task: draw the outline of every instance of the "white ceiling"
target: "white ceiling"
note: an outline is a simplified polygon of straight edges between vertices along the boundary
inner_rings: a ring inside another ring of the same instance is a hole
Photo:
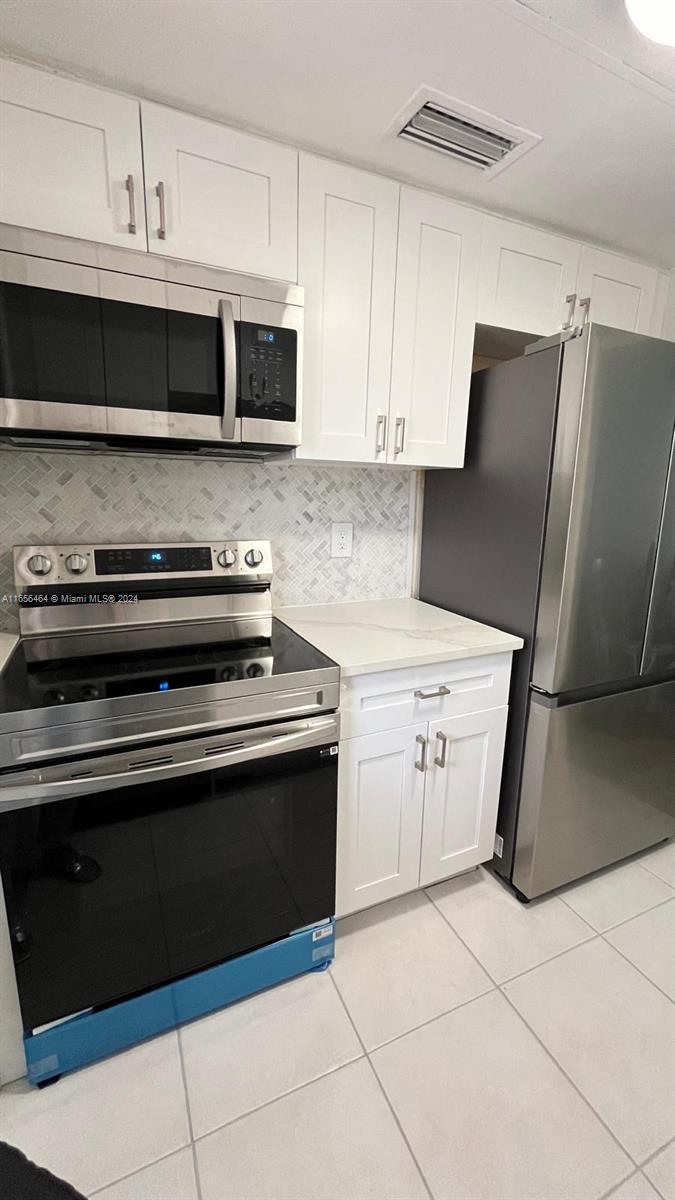
[[[265,133],[508,213],[531,219],[671,267],[675,263],[675,52],[645,40],[626,18],[622,0],[58,0],[2,0],[0,34],[4,51],[38,60],[127,91]],[[544,141],[494,179],[384,132],[420,84],[430,86],[540,134]]]

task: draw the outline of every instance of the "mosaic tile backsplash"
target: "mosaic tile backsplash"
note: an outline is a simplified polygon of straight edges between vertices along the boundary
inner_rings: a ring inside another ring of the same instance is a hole
[[[413,516],[411,497],[414,474],[375,468],[222,462],[39,452],[12,449],[0,452],[0,595],[13,592],[12,545],[57,542],[170,541],[237,538],[269,538],[272,542],[275,570],[273,593],[275,604],[300,604],[410,595],[409,556]],[[330,559],[330,522],[347,520],[355,525],[352,559]],[[17,627],[16,607],[1,604],[0,628],[11,631]]]

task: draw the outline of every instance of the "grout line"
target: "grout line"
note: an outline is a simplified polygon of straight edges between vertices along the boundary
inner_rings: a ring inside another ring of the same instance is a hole
[[[541,1038],[528,1022],[507,994],[500,988],[500,992],[515,1013],[539,1044],[556,1067],[567,1080],[586,1106],[596,1117],[622,1152],[637,1169],[639,1165],[633,1156],[620,1141],[604,1119],[557,1059]],[[616,1188],[622,1181],[618,1181],[614,1186]]]
[[[637,1178],[639,1171],[633,1171],[623,1179],[617,1183],[612,1185],[610,1189],[601,1196],[599,1200],[610,1200],[617,1190],[625,1184]]]
[[[198,1200],[202,1200],[201,1182],[195,1144],[194,1133],[187,1081],[187,1076],[182,1043],[181,1028],[177,1028],[177,1034],[181,1073],[182,1078],[190,1139],[190,1144],[197,1191]]]
[[[497,984],[492,986],[460,1003],[435,1015],[408,1029],[366,1050],[367,1055],[375,1054],[380,1050],[391,1045],[413,1033],[426,1027],[472,1004],[486,996],[490,995],[498,989]]]
[[[615,945],[603,937],[602,940],[636,971],[653,987],[663,995],[671,1004],[675,1004],[672,996],[653,980],[636,964]]]
[[[531,1027],[516,1007],[504,990],[505,986],[513,981],[507,979],[502,986],[494,981],[498,991],[503,997],[516,1015],[522,1022],[543,1049],[548,1058],[552,1061],[554,1065],[567,1080],[587,1108],[593,1113],[610,1135],[612,1139],[637,1170],[638,1165],[607,1124],[573,1080],[538,1035]],[[458,938],[476,961],[482,966],[476,956],[458,932],[454,930]],[[574,946],[554,957],[558,958],[578,947]],[[577,945],[584,945],[595,938],[590,938]],[[450,923],[441,911],[449,926],[453,928]],[[614,1186],[616,1188],[623,1181],[618,1181]],[[535,970],[537,967],[529,969]]]
[[[665,1150],[675,1145],[675,1138],[671,1138],[656,1150],[651,1153],[648,1157],[644,1159],[640,1166],[641,1169],[648,1165]]]
[[[365,1058],[404,1141],[406,1145],[430,1199],[434,1200],[433,1194],[396,1112],[386,1092],[350,1012],[334,977],[329,971],[333,985],[347,1017],[364,1052]]]
[[[675,897],[675,891],[673,894],[622,920],[613,925],[608,926],[601,930],[597,929],[591,925],[590,920],[581,916],[565,898],[562,894],[558,894],[558,896],[570,911],[601,936],[653,910],[671,902]]]
[[[328,1076],[343,1070],[364,1058],[363,1053],[359,1055],[328,1069],[320,1074],[297,1085],[237,1115],[197,1136],[194,1140],[195,1145],[199,1142],[224,1129],[235,1124],[256,1113],[322,1080]]]
[[[187,1143],[183,1146],[177,1147],[155,1159],[140,1166],[131,1171],[104,1184],[93,1192],[89,1193],[90,1200],[97,1196],[102,1192],[126,1180],[131,1179],[145,1170],[180,1153],[189,1147],[191,1143]]]

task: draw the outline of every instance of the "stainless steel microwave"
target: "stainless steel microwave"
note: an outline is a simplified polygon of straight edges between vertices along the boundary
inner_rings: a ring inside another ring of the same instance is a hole
[[[12,251],[0,251],[0,436],[15,442],[54,442],[129,450],[201,452],[264,458],[300,444],[303,293],[299,287],[121,251],[83,245],[58,238],[59,259]],[[90,265],[73,259],[90,257]]]

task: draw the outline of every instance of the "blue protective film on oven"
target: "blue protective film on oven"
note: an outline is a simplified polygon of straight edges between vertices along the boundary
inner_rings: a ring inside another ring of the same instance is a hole
[[[334,924],[332,920],[290,935],[281,940],[182,979],[98,1011],[84,1013],[24,1039],[29,1083],[39,1084],[98,1060],[297,975],[327,966],[334,955]]]

